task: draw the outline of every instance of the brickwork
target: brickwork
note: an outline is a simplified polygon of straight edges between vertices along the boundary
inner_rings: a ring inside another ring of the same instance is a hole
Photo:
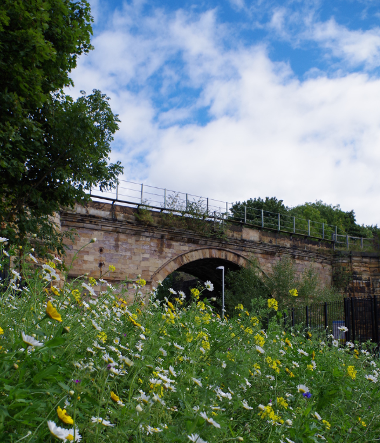
[[[353,296],[370,292],[380,294],[379,254],[335,254],[331,243],[316,240],[306,237],[288,235],[240,226],[230,226],[225,239],[212,238],[193,231],[164,226],[159,212],[150,213],[150,222],[145,224],[138,220],[136,209],[129,207],[96,202],[92,202],[85,206],[77,206],[74,210],[61,212],[61,226],[63,230],[74,228],[78,234],[74,244],[70,244],[66,260],[67,264],[75,257],[75,263],[70,272],[70,277],[76,277],[85,273],[97,277],[107,272],[109,264],[115,266],[116,271],[106,277],[116,282],[126,279],[135,279],[138,274],[148,282],[147,288],[153,286],[172,272],[191,262],[201,260],[205,263],[212,259],[218,260],[238,266],[244,266],[248,258],[255,256],[264,272],[270,272],[274,264],[285,255],[294,259],[298,272],[302,272],[311,265],[317,272],[323,285],[331,285],[334,271],[340,267],[350,270],[354,278],[350,285],[350,291]],[[96,243],[91,243],[81,250],[93,238],[97,238]]]

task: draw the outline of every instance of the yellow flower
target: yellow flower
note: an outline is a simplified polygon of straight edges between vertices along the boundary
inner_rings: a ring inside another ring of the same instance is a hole
[[[146,285],[146,281],[144,279],[140,278],[141,279],[136,280],[136,284],[143,287],[144,286]]]
[[[331,424],[327,421],[326,420],[322,420],[322,423],[325,424],[326,428],[329,430],[331,428]]]
[[[362,417],[359,417],[358,420],[360,424],[364,427],[366,427],[367,426],[365,422],[360,418]]]
[[[357,371],[354,366],[348,366],[347,368],[347,372],[349,376],[353,379],[357,378],[356,377]]]
[[[59,296],[60,294],[59,289],[53,286],[51,287],[51,291],[52,291],[54,295]]]
[[[238,304],[235,308],[236,309],[242,310],[243,312],[244,308],[242,304]]]
[[[250,321],[252,322],[253,326],[255,326],[259,324],[259,319],[256,317],[252,317]]]
[[[265,344],[265,340],[264,337],[258,334],[257,333],[254,337],[254,340],[257,345],[261,347]]]
[[[89,282],[91,286],[95,286],[97,283],[95,278],[91,277],[89,277]]]
[[[315,370],[314,369],[314,368],[312,364],[308,364],[310,365],[307,365],[307,369],[311,371]]]
[[[298,296],[298,292],[297,289],[291,289],[290,291],[289,289],[289,294],[292,296],[296,297]]]
[[[4,330],[0,327],[0,335],[4,334]]]
[[[284,398],[282,397],[277,397],[277,404],[285,408],[286,410],[288,406],[288,404]]]
[[[187,342],[188,342],[190,343],[193,339],[193,335],[189,333],[186,333],[186,338]]]
[[[194,298],[198,300],[199,298],[200,291],[198,289],[194,288],[193,287],[190,291]]]
[[[73,424],[74,422],[72,418],[67,414],[65,409],[62,410],[61,407],[58,406],[57,411],[58,416],[60,420],[66,424]]]
[[[97,337],[104,343],[106,342],[107,338],[107,334],[103,331],[99,333]]]
[[[61,316],[56,309],[55,309],[50,301],[48,301],[46,311],[46,313],[51,319],[56,320],[60,322],[62,322],[62,320]]]
[[[110,272],[114,272],[116,270],[115,266],[111,265],[109,265],[109,270]]]
[[[48,264],[47,265],[54,269],[56,268],[56,266],[54,262],[50,261],[46,263]]]
[[[268,298],[268,308],[272,308],[277,311],[278,309],[278,303],[274,298],[270,298],[269,300]]]
[[[120,399],[112,390],[111,393],[111,399],[115,402],[121,401],[120,400]]]

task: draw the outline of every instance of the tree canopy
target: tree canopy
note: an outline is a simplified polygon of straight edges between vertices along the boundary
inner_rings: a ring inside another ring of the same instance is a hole
[[[63,92],[63,88],[73,84],[69,74],[76,65],[78,56],[92,49],[90,38],[92,33],[90,7],[87,1],[57,0],[4,0],[0,7],[0,118],[0,190],[0,235],[9,238],[11,243],[22,243],[28,234],[32,233],[43,239],[48,247],[50,239],[62,253],[62,242],[59,241],[50,216],[62,207],[88,200],[87,190],[96,185],[106,189],[116,185],[118,175],[123,171],[120,162],[109,164],[110,144],[118,127],[119,118],[111,110],[107,97],[98,90],[74,100]]]

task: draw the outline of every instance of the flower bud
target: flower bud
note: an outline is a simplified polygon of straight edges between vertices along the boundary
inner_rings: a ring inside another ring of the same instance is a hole
[[[139,404],[136,406],[136,410],[139,412],[142,412],[143,409],[142,408]]]
[[[94,243],[98,240],[96,238],[92,238],[90,242],[90,243]]]
[[[13,365],[14,369],[16,369],[16,371],[19,367],[15,362]]]

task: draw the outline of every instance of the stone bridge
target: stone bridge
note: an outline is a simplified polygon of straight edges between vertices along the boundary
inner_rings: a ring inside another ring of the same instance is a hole
[[[347,269],[353,278],[349,287],[350,295],[380,294],[380,256],[376,253],[335,253],[331,242],[318,240],[303,236],[289,235],[257,229],[251,229],[241,225],[231,225],[221,238],[192,230],[177,228],[163,224],[160,212],[149,212],[149,216],[142,222],[137,208],[99,202],[91,202],[85,206],[77,206],[72,210],[60,211],[61,230],[75,229],[78,235],[73,243],[68,243],[67,264],[77,254],[75,264],[68,275],[73,278],[86,273],[97,278],[108,270],[109,265],[115,266],[116,271],[107,275],[106,279],[118,282],[127,278],[134,280],[139,275],[147,281],[147,289],[156,286],[158,281],[163,280],[174,271],[186,272],[204,281],[211,280],[218,290],[221,280],[221,272],[215,268],[222,265],[228,270],[236,270],[245,265],[250,257],[255,257],[264,272],[270,272],[274,264],[284,256],[294,259],[298,273],[311,266],[317,271],[323,285],[330,285],[338,269]],[[98,239],[81,250],[92,238]]]

